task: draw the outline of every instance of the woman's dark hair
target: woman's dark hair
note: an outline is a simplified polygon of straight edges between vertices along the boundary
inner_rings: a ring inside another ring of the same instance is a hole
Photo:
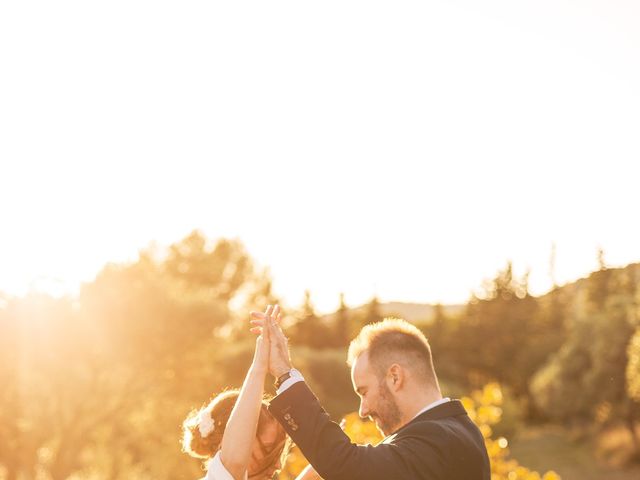
[[[214,396],[211,401],[200,409],[191,411],[183,423],[182,450],[189,455],[197,458],[206,459],[212,458],[220,448],[227,422],[239,395],[239,390],[234,389],[225,391]],[[280,459],[283,464],[290,448],[291,442],[284,429],[278,424],[278,437],[275,445],[269,449],[261,445],[264,456],[257,472],[249,472],[253,475],[266,471]],[[262,403],[257,429],[258,440],[261,431],[271,422],[277,422],[267,409],[269,399],[265,397]],[[208,414],[213,421],[213,430],[203,437],[200,432],[199,423],[201,418]]]

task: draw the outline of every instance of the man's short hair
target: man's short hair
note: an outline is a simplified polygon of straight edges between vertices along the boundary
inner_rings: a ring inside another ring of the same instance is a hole
[[[438,387],[437,377],[434,370],[430,346],[426,337],[419,329],[407,321],[396,318],[385,318],[384,320],[365,326],[351,342],[348,351],[347,364],[351,367],[355,361],[362,353],[367,352],[369,361],[379,379],[384,376],[388,368],[394,363],[400,364],[412,371],[418,379]]]

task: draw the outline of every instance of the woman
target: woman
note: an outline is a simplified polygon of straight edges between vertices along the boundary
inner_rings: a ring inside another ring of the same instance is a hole
[[[192,456],[207,459],[207,475],[203,480],[269,480],[280,470],[288,452],[290,440],[282,427],[267,410],[267,404],[263,397],[263,388],[269,365],[269,330],[256,327],[251,331],[260,334],[257,339],[254,357],[241,389],[223,392],[215,397],[208,405],[197,412],[192,412],[183,424],[183,450]],[[308,480],[320,478],[309,465],[295,480]],[[268,306],[265,312],[266,319],[279,321],[280,308]]]

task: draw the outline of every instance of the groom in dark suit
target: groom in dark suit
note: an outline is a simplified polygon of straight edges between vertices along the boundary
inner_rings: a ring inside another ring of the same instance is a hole
[[[490,480],[490,465],[482,435],[459,401],[442,397],[434,369],[429,345],[423,334],[414,326],[402,320],[390,319],[364,327],[349,347],[348,357],[354,389],[360,398],[359,416],[371,418],[386,437],[378,446],[353,445],[337,423],[333,423],[298,371],[292,368],[287,342],[277,322],[279,309],[267,309],[265,314],[254,312],[255,323],[269,329],[271,341],[270,370],[276,379],[278,394],[271,402],[270,411],[280,422],[314,468],[326,480]]]

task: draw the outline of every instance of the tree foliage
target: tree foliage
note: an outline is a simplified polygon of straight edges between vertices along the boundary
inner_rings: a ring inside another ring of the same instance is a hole
[[[636,435],[635,422],[637,411],[633,396],[634,374],[636,359],[634,332],[638,326],[637,303],[637,266],[631,266],[624,270],[609,269],[604,266],[593,274],[575,291],[568,321],[568,331],[566,340],[534,377],[531,388],[539,408],[556,421],[606,424],[617,421],[625,421],[632,435]]]
[[[190,409],[206,401],[212,393],[227,385],[238,386],[251,360],[253,342],[228,343],[231,325],[246,321],[237,319],[230,305],[239,298],[249,299],[256,293],[255,286],[268,284],[252,266],[251,260],[237,241],[221,240],[212,245],[197,231],[172,246],[164,256],[150,250],[141,252],[139,259],[131,264],[106,266],[92,283],[85,284],[78,298],[54,299],[45,295],[33,295],[23,298],[4,298],[0,307],[0,379],[4,384],[0,396],[0,478],[11,480],[43,476],[55,480],[68,479],[75,475],[108,479],[149,478],[198,478],[201,467],[180,454],[178,446],[179,425]]]
[[[440,358],[439,363],[446,365],[446,371],[450,377],[471,387],[477,387],[489,381],[497,381],[508,386],[519,396],[528,396],[528,381],[543,362],[551,347],[549,337],[558,333],[550,331],[546,309],[528,293],[528,274],[518,279],[514,276],[512,267],[510,263],[491,280],[485,283],[480,293],[472,297],[462,315],[447,321],[442,310],[430,327],[426,327],[427,337],[432,338],[435,354]]]
[[[106,265],[94,280],[85,284],[77,298],[55,298],[35,293],[18,298],[0,294],[0,480],[93,478],[102,480],[139,479],[193,479],[202,476],[201,463],[186,457],[178,450],[179,425],[190,409],[200,406],[221,389],[240,385],[252,356],[254,340],[247,332],[247,312],[275,301],[268,270],[258,269],[239,241],[224,239],[212,242],[196,231],[164,250],[146,249],[134,263]],[[484,285],[460,314],[445,314],[445,309],[436,305],[434,318],[419,325],[430,339],[439,376],[450,389],[464,393],[496,380],[515,397],[514,405],[524,405],[529,418],[588,425],[621,422],[636,433],[640,406],[640,264],[620,269],[608,268],[600,255],[600,270],[577,283],[558,287],[538,299],[528,294],[528,275],[516,277],[510,264]],[[358,408],[345,362],[347,343],[363,325],[382,319],[378,298],[359,309],[348,309],[342,296],[341,307],[332,315],[318,316],[308,291],[303,306],[285,321],[296,363],[332,415],[341,416]],[[482,409],[475,403],[473,412],[496,411]],[[486,425],[482,412],[477,422]]]

